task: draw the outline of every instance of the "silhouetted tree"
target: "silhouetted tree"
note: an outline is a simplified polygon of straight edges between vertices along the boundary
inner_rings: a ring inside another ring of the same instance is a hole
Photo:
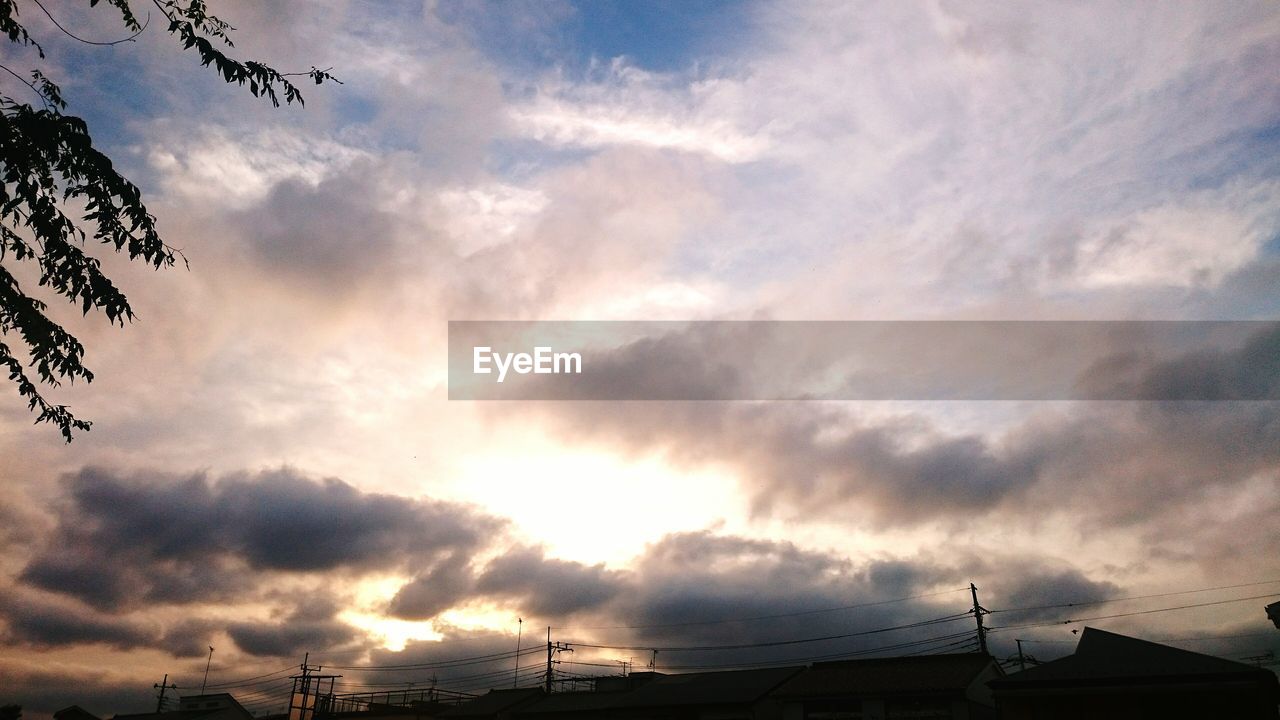
[[[12,704],[0,706],[0,720],[20,720],[22,714],[20,705]]]
[[[85,315],[92,309],[104,313],[110,323],[122,325],[134,315],[127,298],[101,270],[101,262],[87,251],[87,239],[159,269],[186,262],[180,251],[163,242],[136,186],[114,169],[111,160],[94,146],[84,120],[63,113],[67,106],[60,89],[38,66],[25,74],[0,62],[0,78],[9,77],[10,88],[0,88],[0,261],[33,262],[39,266],[39,285],[77,305]],[[91,382],[94,374],[81,363],[84,349],[80,342],[46,314],[47,305],[22,289],[14,276],[0,263],[0,362],[39,422],[55,424],[70,443],[73,430],[89,430],[91,422],[75,417],[66,406],[52,403],[41,394],[39,384],[57,387],[62,380]],[[228,82],[247,87],[254,96],[265,97],[275,106],[304,102],[298,88],[287,78],[301,75],[319,84],[335,80],[328,71],[315,68],[303,73],[282,73],[260,62],[235,60],[219,47],[231,48],[231,25],[210,14],[204,0],[150,0],[167,23],[167,31],[185,49],[195,49],[203,63]],[[108,43],[88,42],[65,29],[40,1],[0,0],[0,31],[38,63],[46,58],[43,48],[19,20],[19,8],[43,11],[60,31],[83,43],[112,45],[131,40],[145,30],[127,0],[87,0],[88,6],[111,6],[131,36]],[[2,340],[15,336],[24,348],[14,349]],[[32,102],[20,102],[14,95],[30,92]]]

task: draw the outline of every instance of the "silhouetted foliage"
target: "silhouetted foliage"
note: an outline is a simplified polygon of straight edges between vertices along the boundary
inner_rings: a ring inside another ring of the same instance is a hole
[[[163,242],[136,186],[115,170],[110,159],[95,148],[84,120],[63,113],[67,106],[59,87],[37,68],[24,75],[1,63],[0,68],[40,105],[20,101],[5,89],[0,97],[0,261],[33,262],[39,266],[39,285],[77,305],[86,316],[91,309],[103,312],[111,323],[122,325],[135,316],[125,296],[101,270],[101,261],[85,252],[88,239],[160,269],[186,262],[180,251]],[[0,340],[0,362],[40,422],[55,424],[70,443],[73,430],[88,430],[92,423],[75,417],[66,406],[49,402],[40,392],[39,383],[55,387],[63,380],[92,382],[93,373],[82,364],[82,343],[46,315],[47,304],[23,291],[15,277],[0,263],[0,338],[19,337],[29,361],[25,366],[20,354]],[[282,73],[260,62],[235,60],[218,47],[232,48],[231,25],[209,13],[204,0],[152,0],[183,49],[196,49],[204,66],[213,68],[226,82],[248,87],[253,96],[268,98],[274,106],[304,102],[290,76],[304,76],[319,84],[335,80],[329,72],[314,67],[303,73]],[[131,36],[111,42],[92,42],[72,34],[37,0],[28,7],[42,10],[60,31],[79,41],[99,46],[128,42],[146,29],[126,0],[88,0],[88,6],[108,5],[115,9]],[[42,61],[46,52],[18,19],[20,2],[0,0],[0,32]]]
[[[0,720],[20,720],[22,715],[21,705],[12,704],[0,706]]]

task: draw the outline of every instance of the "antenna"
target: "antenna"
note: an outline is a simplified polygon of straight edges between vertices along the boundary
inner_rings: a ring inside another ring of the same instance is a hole
[[[513,679],[513,689],[518,687],[518,678],[520,663],[521,640],[523,619],[518,617],[518,623],[517,646],[515,660],[515,669]]]
[[[210,668],[212,655],[214,650],[213,646],[209,646],[209,654],[203,679],[201,689],[201,695],[205,694],[205,689],[207,685],[208,674]]]

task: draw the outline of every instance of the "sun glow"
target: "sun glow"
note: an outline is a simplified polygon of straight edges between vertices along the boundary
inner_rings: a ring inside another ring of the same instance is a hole
[[[549,554],[568,560],[621,566],[631,559],[645,545],[671,532],[702,529],[722,524],[726,518],[743,515],[746,511],[735,478],[714,468],[676,468],[659,456],[621,457],[604,451],[568,449],[543,436],[531,434],[505,443],[501,454],[476,455],[461,459],[451,489],[462,499],[483,501],[489,511],[512,519],[523,535],[541,540]]]
[[[410,641],[421,640],[438,641],[444,639],[444,635],[436,630],[432,621],[416,621],[404,620],[366,612],[347,611],[340,614],[340,619],[364,631],[380,643],[382,648],[398,652],[403,650]]]

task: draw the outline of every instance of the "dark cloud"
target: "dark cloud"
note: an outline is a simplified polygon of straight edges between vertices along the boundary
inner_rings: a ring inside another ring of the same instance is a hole
[[[279,622],[234,622],[227,625],[226,631],[240,649],[251,655],[277,657],[294,656],[310,650],[319,648],[334,649],[355,641],[361,634],[355,627],[334,618],[340,608],[332,599],[321,597],[309,597],[300,602],[288,616]]]
[[[261,264],[273,274],[328,293],[342,293],[354,287],[354,282],[389,270],[395,249],[395,224],[391,215],[379,210],[378,189],[386,181],[369,162],[361,162],[315,184],[296,179],[287,179],[277,184],[262,202],[236,216],[235,221]]]
[[[955,606],[944,609],[925,600],[877,605],[869,604],[912,595],[942,583],[956,584],[955,571],[926,560],[869,561],[858,565],[834,554],[803,549],[791,543],[699,532],[673,534],[650,546],[638,565],[631,589],[610,609],[613,616],[634,627],[633,640],[645,643],[700,644],[769,642],[781,639],[838,635],[861,629],[884,627],[955,612]],[[864,639],[758,652],[781,659],[869,647]],[[730,654],[701,654],[702,661],[743,660]],[[963,603],[962,596],[941,599],[945,603]]]
[[[984,600],[984,605],[990,604],[994,607],[1027,609],[1001,614],[999,624],[1007,624],[1062,617],[1064,613],[1080,612],[1076,610],[1047,607],[1067,603],[1087,604],[1119,596],[1120,588],[1112,582],[1091,580],[1077,569],[1068,567],[1046,568],[1043,560],[1036,564],[1005,561],[1004,567],[1010,572],[991,575],[996,578],[985,590],[991,600]]]
[[[580,610],[599,607],[623,590],[624,574],[606,569],[603,564],[590,565],[545,557],[541,548],[523,547],[509,551],[488,564],[476,582],[476,592],[489,596],[515,600],[523,610],[538,616],[566,618]]]
[[[412,580],[401,587],[388,605],[388,612],[394,616],[410,619],[429,619],[467,598],[471,591],[474,581],[469,559],[464,554],[456,553],[442,559],[434,565],[416,575]]]
[[[186,618],[167,626],[163,635],[155,646],[177,658],[204,658],[215,635],[224,629],[226,623],[207,618]]]
[[[627,578],[625,573],[609,570],[602,564],[592,565],[546,557],[542,548],[518,546],[507,550],[477,573],[465,557],[458,555],[447,557],[400,588],[388,606],[388,612],[395,616],[410,619],[429,619],[465,600],[480,598],[508,603],[519,607],[522,612],[548,618],[565,618],[581,610],[599,609],[624,588]]]
[[[1099,397],[1134,396],[1154,401],[1280,400],[1280,325],[1273,323],[1251,323],[1244,326],[1257,328],[1240,347],[1229,350],[1205,349],[1184,353],[1172,358],[1158,358],[1148,354],[1129,353],[1105,358],[1086,371],[1080,379],[1087,395]]]
[[[364,493],[337,479],[313,480],[286,469],[256,474],[227,476],[215,482],[200,474],[184,477],[161,475],[123,477],[91,467],[65,479],[70,497],[47,544],[27,564],[20,577],[31,585],[74,596],[98,608],[121,609],[142,602],[196,602],[241,596],[256,589],[260,572],[322,572],[340,569],[364,572],[428,563],[438,555],[480,547],[503,523],[465,506],[437,501]]]
[[[460,601],[485,601],[508,607],[513,617],[524,617],[529,625],[551,624],[560,639],[589,643],[663,645],[772,642],[781,639],[837,635],[963,613],[969,603],[962,565],[920,558],[871,560],[858,564],[830,553],[807,550],[790,543],[703,532],[671,534],[650,545],[631,568],[620,570],[547,557],[540,547],[516,547],[489,562],[473,576],[465,571],[467,592],[452,587],[447,572],[429,573],[404,586],[391,609],[406,617],[428,617]],[[777,660],[867,649],[876,645],[865,638],[847,638],[809,648],[802,646],[731,652],[700,651],[680,658],[680,662],[695,663]],[[923,627],[889,639],[894,642],[919,640],[953,632],[954,628]],[[431,661],[450,656],[453,644],[420,644],[419,650],[438,648]],[[382,658],[388,664],[408,664],[419,655],[406,649],[407,654]],[[932,595],[939,586],[951,586],[955,592]],[[607,653],[584,646],[584,655]],[[926,597],[901,600],[924,592]],[[492,640],[504,652],[502,640]]]
[[[157,638],[156,627],[128,619],[104,615],[78,603],[43,597],[27,596],[9,592],[0,596],[0,610],[7,630],[5,637],[7,643],[39,647],[100,644],[124,650],[155,645]]]
[[[1214,318],[1226,317],[1261,318],[1274,318],[1280,316],[1280,296],[1274,290],[1280,286],[1280,255],[1273,239],[1271,250],[1260,257],[1227,275],[1217,286],[1210,289],[1198,289],[1191,299],[1204,316]]]
[[[857,564],[834,554],[807,550],[790,543],[703,532],[672,534],[649,546],[631,569],[619,570],[550,558],[538,547],[518,547],[488,563],[477,575],[470,598],[493,601],[511,608],[510,633],[470,633],[443,626],[443,641],[410,643],[402,652],[376,651],[369,658],[376,665],[432,665],[427,671],[477,688],[509,686],[514,665],[515,617],[525,618],[525,648],[541,648],[542,637],[531,638],[530,629],[553,625],[553,639],[576,645],[575,654],[561,657],[568,672],[599,673],[598,666],[573,667],[572,662],[603,663],[626,658],[642,664],[649,659],[646,647],[772,642],[837,635],[843,637],[811,643],[726,650],[671,651],[660,655],[660,667],[751,662],[791,662],[920,641],[913,650],[948,642],[956,632],[971,640],[973,623],[964,613],[970,602],[960,566],[921,558],[873,560]],[[857,637],[847,635],[950,616],[947,622]],[[501,656],[458,667],[439,667],[452,659],[489,654]],[[544,657],[537,651],[523,662],[527,672]],[[404,680],[395,670],[381,673],[389,681]],[[591,645],[631,646],[616,649]]]

